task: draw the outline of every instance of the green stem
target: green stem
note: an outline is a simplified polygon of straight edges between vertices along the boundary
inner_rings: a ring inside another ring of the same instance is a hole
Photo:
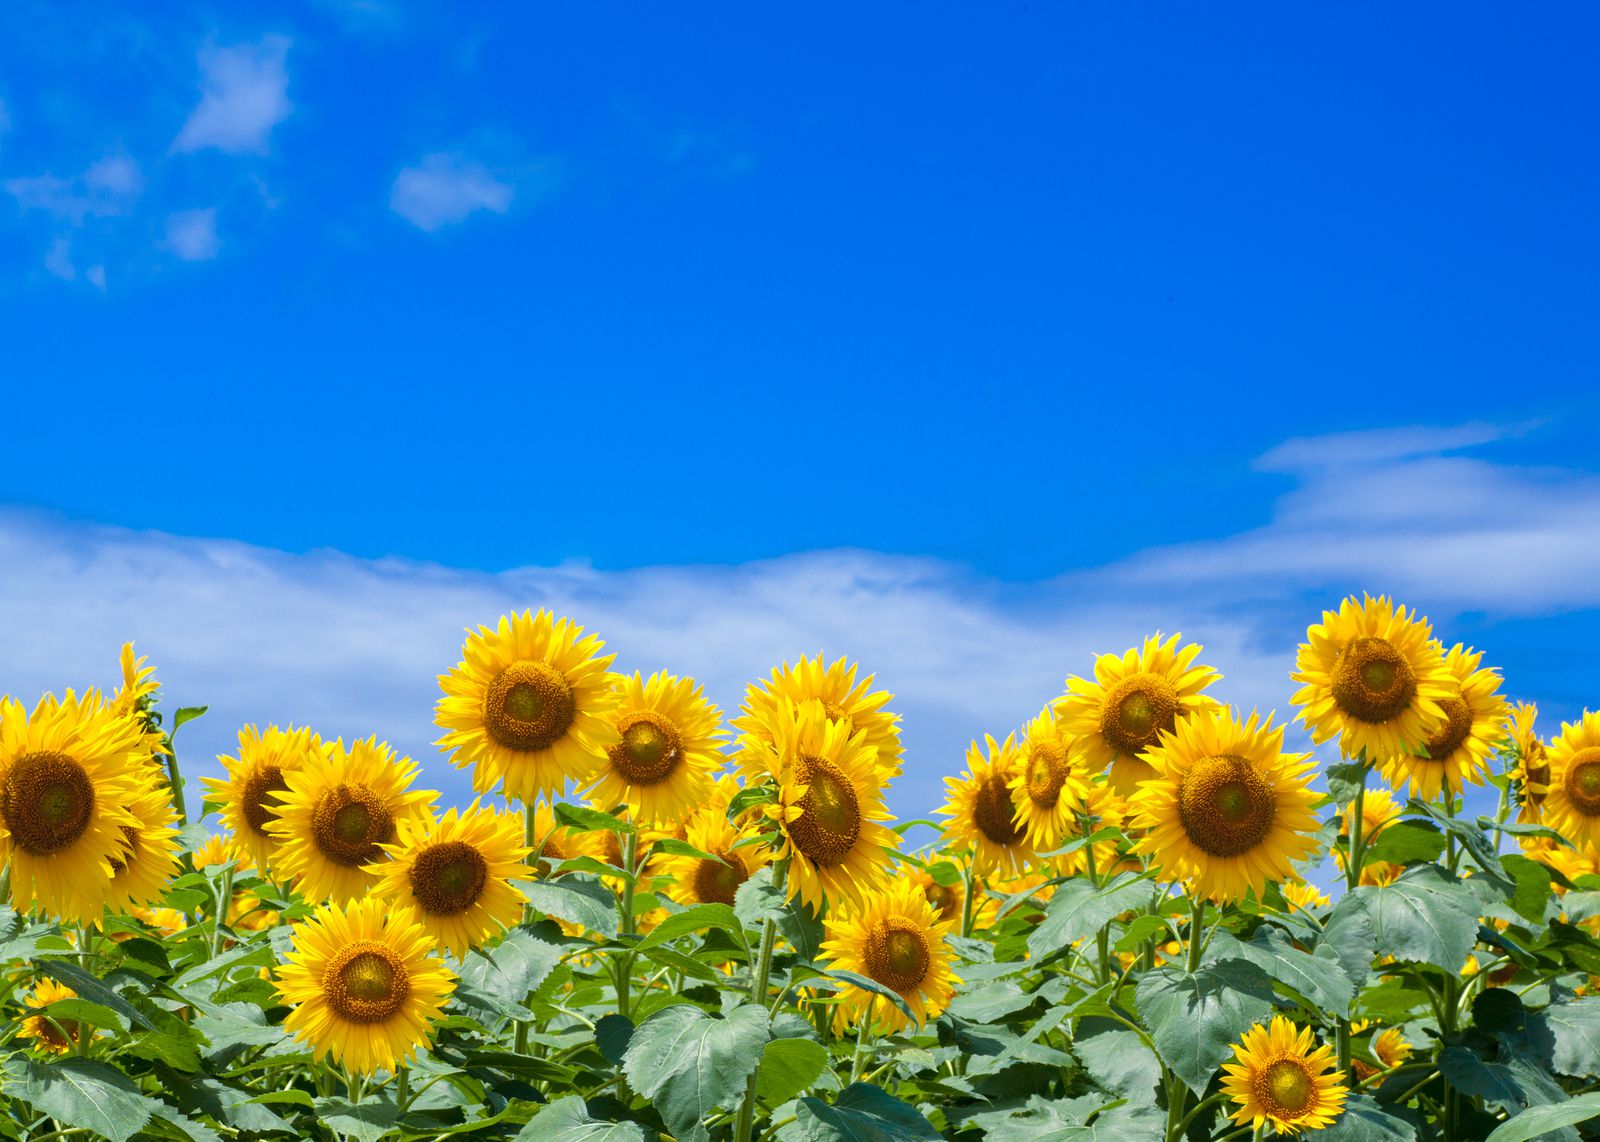
[[[777,927],[774,919],[768,917],[763,920],[758,961],[752,982],[751,1001],[765,1008],[769,990],[772,958],[777,936]],[[744,1097],[739,1110],[734,1133],[735,1142],[750,1142],[757,1099],[756,1093],[760,1070],[759,1063],[749,1076]],[[779,861],[774,867],[773,884],[781,896],[785,888],[788,870],[787,861]]]
[[[1187,971],[1193,973],[1199,970],[1204,943],[1203,937],[1206,906],[1205,897],[1196,896],[1191,899],[1191,920],[1188,935]]]
[[[537,862],[535,814],[535,806],[524,801],[522,808],[524,827],[524,844],[529,851],[526,859],[530,862],[530,867]],[[515,1019],[513,1047],[516,1054],[522,1055],[527,1053],[531,1027],[528,1020]],[[523,923],[527,924],[533,921],[535,913],[534,905],[528,900],[523,911]]]
[[[963,901],[963,909],[960,933],[963,938],[971,937],[975,904],[974,899],[975,879],[972,866],[973,858],[970,852],[967,859],[962,865]]]
[[[174,807],[178,814],[180,829],[188,825],[184,787],[178,758],[172,736],[168,734],[166,738],[167,753],[166,760]]]
[[[864,1070],[864,1060],[866,1056],[866,1047],[876,1003],[877,996],[869,996],[867,1008],[859,1021],[856,1044],[853,1056],[851,1078],[852,1085],[859,1081]]]
[[[1361,757],[1361,780],[1350,808],[1351,813],[1350,834],[1346,859],[1346,873],[1347,891],[1354,891],[1358,888],[1367,844],[1364,834],[1364,802],[1368,769],[1364,753]],[[1347,1077],[1351,1072],[1351,1025],[1348,1017],[1340,1016],[1336,1018],[1336,1047],[1338,1069]]]
[[[621,931],[625,941],[635,933],[634,900],[636,888],[634,879],[637,832],[630,832],[623,835],[621,849],[624,871],[628,874],[624,879],[620,899]],[[619,959],[617,982],[618,1013],[625,1017],[630,1015],[630,982],[635,956],[631,950],[625,950]]]
[[[1177,1126],[1177,1137],[1181,1138],[1193,1122],[1206,1108],[1222,1101],[1226,1096],[1220,1091],[1200,1101],[1182,1120]]]
[[[400,1066],[397,1076],[397,1084],[396,1103],[402,1115],[406,1110],[410,1100],[410,1076],[409,1067]]]

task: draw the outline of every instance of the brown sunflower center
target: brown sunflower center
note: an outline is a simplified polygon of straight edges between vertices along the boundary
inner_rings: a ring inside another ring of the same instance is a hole
[[[37,1016],[37,1026],[41,1041],[54,1051],[63,1053],[73,1048],[77,1043],[80,1025],[78,1021],[57,1016]]]
[[[330,963],[323,976],[323,990],[329,1006],[341,1019],[358,1024],[374,1024],[383,1022],[400,1010],[410,993],[409,973],[403,961],[392,948],[374,941],[365,940],[355,942],[339,952]]]
[[[1529,745],[1524,753],[1523,760],[1527,786],[1536,788],[1530,788],[1526,791],[1532,800],[1541,801],[1549,784],[1551,773],[1546,750],[1542,743],[1535,741]]]
[[[1466,741],[1472,730],[1473,718],[1471,709],[1461,696],[1441,699],[1439,703],[1445,714],[1445,721],[1424,740],[1424,748],[1429,759],[1440,761],[1447,759]]]
[[[960,898],[953,888],[934,882],[924,885],[924,894],[929,903],[937,909],[941,920],[948,919],[956,914],[960,906]]]
[[[95,803],[93,784],[83,766],[69,755],[54,751],[40,751],[23,755],[11,766],[0,789],[0,813],[16,844],[29,854],[43,856],[59,852],[71,846],[87,831]]]
[[[1064,744],[1055,739],[1046,739],[1030,743],[1028,767],[1026,775],[1026,789],[1029,799],[1040,808],[1049,809],[1056,806],[1068,772],[1067,751]]]
[[[680,737],[675,727],[668,719],[653,711],[639,711],[625,715],[620,725],[621,740],[607,749],[613,770],[630,785],[649,786],[665,780],[677,769],[683,757]]]
[[[240,795],[240,806],[245,822],[253,832],[262,837],[268,836],[265,825],[278,817],[279,803],[272,794],[289,790],[282,770],[278,765],[260,765],[247,777]]]
[[[140,845],[140,833],[137,828],[124,825],[121,829],[125,842],[126,848],[107,858],[113,870],[113,876],[120,876],[133,861],[138,853]]]
[[[974,824],[990,842],[1003,847],[1015,844],[1025,835],[1015,822],[1015,807],[1006,781],[1002,775],[991,774],[978,785],[973,805]]]
[[[1351,640],[1340,653],[1333,668],[1331,687],[1335,700],[1344,713],[1366,723],[1384,723],[1404,712],[1416,696],[1416,679],[1409,662],[1389,641],[1380,637],[1361,636]]]
[[[1276,791],[1262,772],[1249,761],[1234,754],[1206,757],[1195,764],[1181,780],[1178,798],[1179,819],[1191,842],[1211,856],[1230,857],[1249,852],[1261,843],[1271,829],[1276,813]]]
[[[816,865],[829,866],[841,863],[856,844],[861,832],[862,818],[857,793],[849,778],[830,761],[816,757],[803,757],[797,769],[797,779],[810,787],[800,801],[801,814],[788,825],[789,834],[797,848]]]
[[[695,898],[702,903],[719,903],[733,905],[737,889],[748,879],[748,874],[738,856],[730,852],[724,851],[718,853],[724,863],[702,859],[696,863],[693,886]]]
[[[575,698],[563,674],[545,662],[522,660],[512,663],[498,674],[488,687],[483,704],[484,724],[491,738],[505,748],[528,752],[547,749],[567,732],[575,717]]]
[[[914,991],[922,984],[930,965],[930,954],[926,934],[912,921],[902,916],[890,916],[874,927],[867,936],[864,959],[867,972],[874,980],[902,994]]]
[[[362,784],[342,784],[325,792],[314,807],[311,822],[314,842],[325,857],[334,863],[349,867],[357,867],[380,860],[384,854],[378,845],[392,841],[394,833],[394,818],[388,807],[375,791]]]
[[[1567,767],[1564,789],[1568,799],[1579,812],[1588,817],[1600,816],[1600,747],[1588,747],[1575,752]]]
[[[1174,730],[1178,706],[1178,694],[1166,677],[1147,673],[1134,675],[1116,684],[1107,695],[1101,714],[1100,729],[1102,736],[1121,753],[1138,754],[1156,742],[1162,732]]]
[[[480,898],[488,881],[489,867],[486,858],[473,845],[460,841],[449,841],[434,844],[422,850],[412,861],[409,877],[413,895],[426,913],[433,915],[457,915],[471,908]]]
[[[1302,1117],[1312,1104],[1316,1090],[1315,1080],[1306,1065],[1297,1059],[1285,1058],[1272,1063],[1260,1073],[1256,1083],[1256,1092],[1264,1107],[1272,1114],[1288,1119]]]

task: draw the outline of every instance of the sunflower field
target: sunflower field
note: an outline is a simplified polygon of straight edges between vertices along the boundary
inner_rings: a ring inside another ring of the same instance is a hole
[[[1309,628],[1284,697],[1331,764],[1285,749],[1285,723],[1220,701],[1222,675],[1176,635],[1098,658],[1022,728],[972,744],[933,821],[895,821],[885,795],[905,764],[892,697],[847,659],[803,658],[750,685],[737,716],[726,719],[689,677],[618,675],[600,638],[549,612],[515,614],[468,633],[459,664],[439,677],[438,747],[470,775],[478,800],[451,807],[417,784],[419,765],[378,739],[324,741],[312,728],[246,727],[198,806],[186,798],[173,736],[203,708],[160,712],[154,669],[124,646],[120,687],[0,703],[1,1135],[18,1140],[316,1138],[549,1142],[829,1142],[1252,1139],[1282,1134],[1371,1142],[1600,1138],[1600,713],[1540,737],[1532,705],[1511,706],[1477,651],[1436,641],[1429,622],[1384,598],[1347,599]]]

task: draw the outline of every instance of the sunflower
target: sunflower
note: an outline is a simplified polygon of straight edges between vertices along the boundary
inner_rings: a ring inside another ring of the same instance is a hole
[[[410,818],[397,821],[394,842],[381,846],[391,859],[368,867],[377,879],[372,891],[378,897],[410,908],[425,931],[440,945],[462,959],[470,949],[520,921],[526,898],[510,881],[533,878],[525,861],[529,851],[523,842],[523,823],[519,815],[481,807],[475,802],[465,813],[453,807],[441,818]]]
[[[155,907],[151,908],[136,906],[130,909],[130,914],[144,923],[166,936],[176,935],[188,926],[187,916],[179,910],[168,907]]]
[[[125,911],[135,906],[151,906],[160,901],[172,879],[179,871],[178,815],[172,803],[168,787],[152,783],[127,804],[138,824],[122,828],[125,844],[123,851],[111,859],[112,873],[106,901],[113,911]],[[102,911],[97,905],[91,913],[78,916],[81,921],[97,920]]]
[[[1353,596],[1343,600],[1338,611],[1324,611],[1322,622],[1308,627],[1307,642],[1299,647],[1293,680],[1303,684],[1292,698],[1316,745],[1338,734],[1343,755],[1382,764],[1421,748],[1446,720],[1443,700],[1458,696],[1458,681],[1445,664],[1441,646],[1432,640],[1428,620],[1412,616],[1385,597],[1366,596],[1359,604]]]
[[[254,865],[248,852],[238,844],[237,839],[231,835],[213,834],[193,852],[193,863],[197,869],[207,870],[232,864],[238,874],[254,871]]]
[[[1163,641],[1159,633],[1121,655],[1105,654],[1096,657],[1093,681],[1073,676],[1066,681],[1067,693],[1056,701],[1063,732],[1077,739],[1088,772],[1099,772],[1111,766],[1112,780],[1121,796],[1130,797],[1140,782],[1155,776],[1142,755],[1181,720],[1217,704],[1201,692],[1222,677],[1214,668],[1194,662],[1203,648],[1196,643],[1179,649],[1179,634]]]
[[[1501,680],[1497,670],[1478,668],[1483,654],[1457,644],[1443,657],[1451,682],[1451,694],[1438,700],[1445,717],[1421,742],[1419,752],[1397,754],[1384,765],[1384,778],[1396,788],[1408,787],[1410,795],[1422,800],[1433,800],[1443,787],[1451,796],[1462,791],[1463,783],[1481,784],[1495,746],[1501,737],[1508,704],[1498,692]]]
[[[967,751],[967,770],[958,778],[945,777],[947,800],[938,813],[949,818],[945,831],[947,839],[958,844],[972,844],[975,850],[975,871],[982,876],[998,871],[1013,874],[1034,863],[1038,855],[1019,823],[1018,807],[1012,793],[1013,778],[1023,770],[1021,749],[1010,734],[1002,744],[986,734],[984,748],[972,741]]]
[[[1240,1106],[1231,1116],[1236,1123],[1259,1127],[1270,1121],[1279,1133],[1292,1134],[1304,1129],[1319,1129],[1329,1125],[1341,1115],[1348,1092],[1342,1071],[1327,1073],[1334,1064],[1334,1052],[1329,1046],[1316,1046],[1311,1030],[1297,1028],[1288,1018],[1276,1014],[1268,1025],[1256,1024],[1233,1047],[1236,1062],[1223,1065],[1222,1091]]]
[[[1311,807],[1319,797],[1309,788],[1310,755],[1283,753],[1283,726],[1274,727],[1270,716],[1263,725],[1254,713],[1243,723],[1226,707],[1184,721],[1148,754],[1159,775],[1142,786],[1131,801],[1134,824],[1150,831],[1137,842],[1135,851],[1151,857],[1166,879],[1190,881],[1195,891],[1219,901],[1238,900],[1253,891],[1259,898],[1269,881],[1294,877],[1292,863],[1315,850],[1318,824]]]
[[[761,737],[768,734],[766,726],[786,702],[802,703],[813,699],[821,702],[830,720],[842,722],[850,734],[864,734],[866,743],[874,748],[880,782],[886,783],[901,772],[902,747],[898,725],[900,717],[884,708],[894,698],[890,692],[871,689],[875,674],[857,681],[858,664],[852,664],[843,656],[827,667],[821,652],[813,658],[802,657],[792,668],[787,663],[774,669],[768,679],[748,685],[741,716],[731,724],[742,733]]]
[[[138,727],[90,690],[80,699],[69,690],[62,702],[45,695],[29,715],[15,699],[0,700],[0,863],[9,858],[12,897],[18,910],[25,913],[35,905],[60,919],[100,908],[109,898],[114,859],[121,859],[127,846],[123,827],[138,828],[140,823],[128,807],[148,788],[153,775]]]
[[[447,731],[436,744],[450,752],[457,767],[472,766],[475,791],[488,794],[499,784],[507,797],[531,803],[541,793],[560,792],[569,778],[583,782],[593,777],[607,748],[620,740],[610,716],[620,701],[608,669],[615,655],[600,655],[604,642],[569,620],[543,610],[502,617],[496,629],[470,630],[462,651],[463,661],[438,680],[445,694],[436,707],[435,723]]]
[[[1404,1038],[1400,1031],[1394,1027],[1384,1030],[1374,1037],[1371,1047],[1374,1057],[1380,1061],[1387,1070],[1403,1064],[1412,1054],[1414,1049]]]
[[[1107,776],[1099,775],[1088,785],[1083,816],[1074,821],[1063,840],[1068,841],[1080,839],[1113,828],[1126,832],[1128,825],[1128,804],[1117,792]],[[1088,874],[1092,858],[1095,875],[1102,877],[1124,861],[1116,839],[1108,839],[1075,849],[1056,858],[1056,864],[1063,875]]]
[[[278,989],[286,1002],[296,1005],[284,1021],[284,1028],[312,1047],[318,1061],[329,1055],[351,1072],[367,1076],[405,1064],[428,1042],[431,1025],[442,1017],[442,1009],[455,984],[455,978],[434,953],[434,944],[410,908],[369,896],[344,907],[331,903],[320,906],[309,919],[293,927],[293,948],[278,973]]]
[[[1332,903],[1330,897],[1314,885],[1303,880],[1285,881],[1282,888],[1285,898],[1292,908],[1307,912],[1327,907]]]
[[[951,870],[948,884],[935,877],[928,869],[915,867],[908,870],[909,880],[919,887],[928,903],[934,907],[938,920],[958,924],[961,919],[965,901],[965,891],[960,878],[953,865],[945,862],[944,867]]]
[[[724,759],[719,747],[721,713],[716,706],[707,701],[698,683],[660,670],[644,682],[639,672],[617,684],[620,703],[609,716],[620,739],[604,749],[597,779],[584,794],[592,803],[606,810],[625,803],[636,821],[649,825],[683,819],[707,800],[714,776]]]
[[[946,942],[952,923],[939,918],[938,911],[916,884],[902,878],[881,891],[871,891],[829,914],[821,951],[832,967],[867,977],[898,994],[910,1010],[918,1028],[941,1013],[950,1001],[952,985],[961,981],[950,972],[954,954]],[[851,986],[835,1011],[835,1027],[841,1030],[869,1017],[878,1034],[894,1033],[909,1023],[900,1007],[874,993]]]
[[[1504,733],[1515,761],[1510,773],[1514,782],[1519,808],[1518,822],[1523,823],[1540,823],[1542,805],[1549,791],[1550,767],[1546,746],[1536,733],[1535,726],[1538,710],[1534,703],[1521,703],[1512,708],[1506,720]]]
[[[1549,749],[1550,788],[1543,806],[1546,822],[1579,850],[1600,850],[1600,713],[1585,711],[1579,721],[1564,724]]]
[[[1083,777],[1074,770],[1071,753],[1073,743],[1061,733],[1055,710],[1047,708],[1027,725],[1021,747],[1023,758],[1009,782],[1011,798],[1016,807],[1015,824],[1025,833],[1028,843],[1040,853],[1058,848],[1074,827],[1078,812],[1084,808],[1088,790]]]
[[[34,1040],[39,1049],[52,1054],[65,1055],[77,1047],[82,1032],[78,1021],[66,1017],[35,1014],[24,1017],[18,1030],[19,1037]],[[25,1009],[36,1011],[61,1000],[79,997],[76,991],[50,978],[39,978],[26,999]]]
[[[394,749],[372,737],[345,746],[342,739],[309,757],[302,767],[284,773],[288,790],[276,793],[279,814],[265,825],[275,842],[270,864],[293,883],[307,900],[343,903],[371,892],[373,881],[366,866],[387,858],[383,846],[394,842],[399,821],[426,817],[436,793],[430,791],[407,791],[419,768],[410,758],[396,758]]]
[[[137,724],[151,756],[168,753],[163,733],[153,724],[149,711],[154,701],[153,696],[160,686],[153,678],[155,667],[146,665],[148,657],[135,655],[133,642],[126,642],[121,648],[119,663],[123,681],[111,703],[118,715],[132,719]]]
[[[276,794],[288,791],[286,775],[303,767],[310,758],[321,755],[326,748],[320,737],[307,728],[280,729],[270,724],[264,734],[248,724],[238,732],[238,757],[218,756],[227,776],[223,778],[200,777],[208,800],[219,807],[223,823],[232,832],[235,845],[243,850],[254,867],[268,872],[274,839],[267,826],[277,817],[279,806]]]
[[[735,848],[738,842],[754,834],[752,829],[737,827],[727,821],[723,809],[711,807],[690,816],[684,840],[691,846],[720,859],[713,860],[687,855],[662,854],[652,862],[653,872],[670,880],[664,894],[681,904],[721,903],[732,906],[738,888],[767,862],[768,854],[766,847],[750,844]]]

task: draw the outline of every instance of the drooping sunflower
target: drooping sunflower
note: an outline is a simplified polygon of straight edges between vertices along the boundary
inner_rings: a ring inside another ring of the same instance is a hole
[[[1539,823],[1542,816],[1542,806],[1550,787],[1550,766],[1546,747],[1536,731],[1537,706],[1532,703],[1520,703],[1511,709],[1503,731],[1515,762],[1510,770],[1519,809],[1518,823]]]
[[[768,851],[761,845],[734,846],[752,833],[752,829],[735,827],[720,808],[709,808],[692,814],[687,826],[685,840],[690,846],[719,858],[715,861],[689,855],[663,854],[652,863],[654,873],[671,880],[664,889],[666,895],[681,904],[721,903],[732,906],[737,889],[767,862]]]
[[[1059,847],[1074,828],[1078,812],[1084,808],[1088,790],[1083,776],[1074,770],[1072,755],[1073,742],[1062,734],[1054,708],[1046,708],[1027,725],[1021,747],[1022,761],[1008,783],[1016,809],[1015,824],[1025,832],[1029,844],[1038,852],[1047,852]]]
[[[1067,680],[1067,693],[1056,701],[1063,732],[1076,739],[1083,756],[1083,768],[1092,773],[1110,768],[1113,783],[1122,797],[1130,797],[1140,782],[1154,775],[1142,755],[1181,720],[1217,704],[1202,692],[1222,677],[1216,669],[1194,661],[1203,648],[1197,643],[1179,649],[1180,634],[1164,640],[1159,633],[1121,655],[1105,654],[1096,657],[1093,681],[1074,676]]]
[[[153,775],[139,729],[91,690],[80,699],[70,690],[61,702],[46,694],[30,714],[15,699],[0,700],[0,864],[9,859],[13,902],[21,913],[36,907],[57,918],[76,917],[90,908],[96,913],[109,898],[113,864],[126,850],[124,827],[138,828],[139,822],[128,807],[148,787]]]
[[[865,893],[860,900],[840,907],[828,915],[822,954],[834,968],[867,977],[900,995],[920,1028],[928,1019],[937,1017],[949,1003],[953,984],[961,981],[950,971],[954,955],[945,940],[952,922],[939,919],[938,911],[914,882],[901,879],[882,890]],[[897,1005],[871,991],[850,987],[835,1010],[835,1025],[840,1031],[868,1017],[878,1033],[893,1033],[905,1027],[909,1020]]]
[[[267,827],[280,811],[276,794],[288,791],[286,775],[303,767],[310,758],[323,754],[325,747],[320,737],[307,728],[269,726],[263,734],[252,724],[238,730],[238,757],[218,756],[227,776],[223,778],[201,777],[208,801],[218,805],[223,822],[255,867],[267,873],[274,840]]]
[[[619,703],[610,716],[620,739],[604,749],[596,779],[584,795],[604,810],[626,803],[635,821],[648,825],[685,818],[709,796],[715,774],[725,759],[719,748],[721,714],[716,706],[707,701],[700,686],[692,678],[678,678],[662,670],[644,681],[639,673],[618,682]]]
[[[480,807],[476,801],[465,813],[453,807],[441,818],[405,818],[396,823],[394,841],[381,846],[391,859],[367,868],[377,878],[371,890],[377,897],[411,908],[424,930],[441,946],[459,958],[500,931],[519,922],[526,898],[510,881],[532,879],[532,870],[524,863],[529,851],[523,841],[523,823],[518,815]]]
[[[285,1028],[311,1047],[318,1061],[328,1055],[354,1073],[369,1076],[380,1069],[390,1071],[410,1060],[429,1041],[431,1026],[441,1018],[443,1006],[455,985],[455,976],[435,955],[434,943],[410,909],[373,896],[342,907],[332,903],[322,905],[307,920],[294,926],[294,946],[278,973],[278,988],[284,999],[295,1006],[283,1023]]]
[[[36,1014],[23,1017],[18,1032],[19,1037],[33,1040],[37,1048],[50,1054],[63,1055],[75,1049],[83,1032],[78,1021],[67,1017]],[[53,979],[40,977],[25,1000],[26,1009],[36,1011],[60,1000],[77,998],[77,992]]]
[[[866,743],[874,748],[880,783],[885,783],[901,773],[902,747],[898,724],[901,718],[885,708],[894,696],[886,691],[873,691],[874,674],[857,681],[858,666],[841,657],[826,667],[821,652],[814,657],[803,657],[792,667],[786,663],[773,669],[769,678],[748,685],[741,717],[731,723],[740,733],[759,737],[766,733],[765,726],[785,702],[803,703],[813,699],[821,702],[830,719],[844,723],[851,734],[864,734]]]
[[[1502,679],[1495,669],[1480,669],[1482,654],[1457,644],[1443,658],[1451,680],[1451,694],[1438,700],[1445,717],[1420,744],[1419,752],[1398,754],[1384,765],[1384,778],[1397,789],[1408,786],[1411,797],[1430,801],[1444,788],[1453,795],[1461,792],[1465,783],[1480,784],[1501,735],[1508,705],[1498,691]]]
[[[1319,798],[1309,787],[1310,755],[1283,753],[1283,728],[1253,714],[1243,723],[1226,707],[1184,720],[1147,754],[1159,776],[1143,784],[1130,802],[1135,825],[1150,830],[1136,845],[1137,852],[1149,855],[1166,880],[1189,881],[1194,891],[1219,901],[1239,900],[1252,891],[1259,897],[1269,881],[1292,878],[1292,862],[1315,851],[1318,822],[1311,807]]]
[[[615,655],[601,655],[603,641],[569,620],[542,610],[501,617],[497,629],[470,630],[462,651],[463,661],[438,679],[445,696],[437,702],[435,723],[447,731],[435,744],[448,751],[457,767],[473,766],[473,789],[488,794],[499,784],[507,797],[531,803],[540,794],[562,791],[569,779],[583,782],[594,776],[606,749],[620,739],[610,716],[620,701],[608,669]]]
[[[1334,1069],[1334,1052],[1329,1046],[1317,1046],[1310,1028],[1298,1029],[1288,1018],[1276,1014],[1268,1025],[1256,1024],[1233,1047],[1236,1062],[1223,1065],[1222,1091],[1239,1106],[1231,1115],[1235,1122],[1259,1127],[1269,1122],[1281,1133],[1293,1134],[1303,1130],[1327,1127],[1341,1115],[1348,1092],[1343,1073]]]
[[[1444,700],[1456,696],[1457,680],[1445,664],[1441,646],[1432,639],[1428,621],[1394,605],[1387,597],[1356,599],[1352,596],[1342,601],[1338,611],[1324,611],[1322,622],[1308,627],[1307,642],[1299,647],[1293,680],[1303,685],[1292,698],[1317,745],[1337,735],[1342,753],[1348,757],[1365,756],[1370,763],[1382,764],[1421,748],[1445,720]]]
[[[1600,850],[1600,712],[1585,711],[1578,721],[1564,724],[1549,748],[1550,786],[1543,808],[1546,822],[1579,850]]]
[[[973,741],[967,750],[967,770],[958,778],[946,777],[947,801],[938,812],[949,819],[944,830],[949,841],[974,845],[976,871],[980,876],[993,873],[1016,874],[1037,860],[1037,852],[1018,823],[1018,808],[1011,788],[1014,777],[1022,770],[1022,751],[1011,734],[1001,744],[987,734],[984,747]]]
[[[393,842],[401,820],[426,818],[435,792],[408,790],[419,768],[409,757],[397,757],[392,747],[372,737],[345,745],[342,739],[311,755],[301,767],[284,773],[288,790],[274,793],[279,813],[265,824],[275,843],[271,853],[271,867],[294,883],[306,900],[342,903],[369,894],[374,881],[366,866],[388,859],[383,846]]]

